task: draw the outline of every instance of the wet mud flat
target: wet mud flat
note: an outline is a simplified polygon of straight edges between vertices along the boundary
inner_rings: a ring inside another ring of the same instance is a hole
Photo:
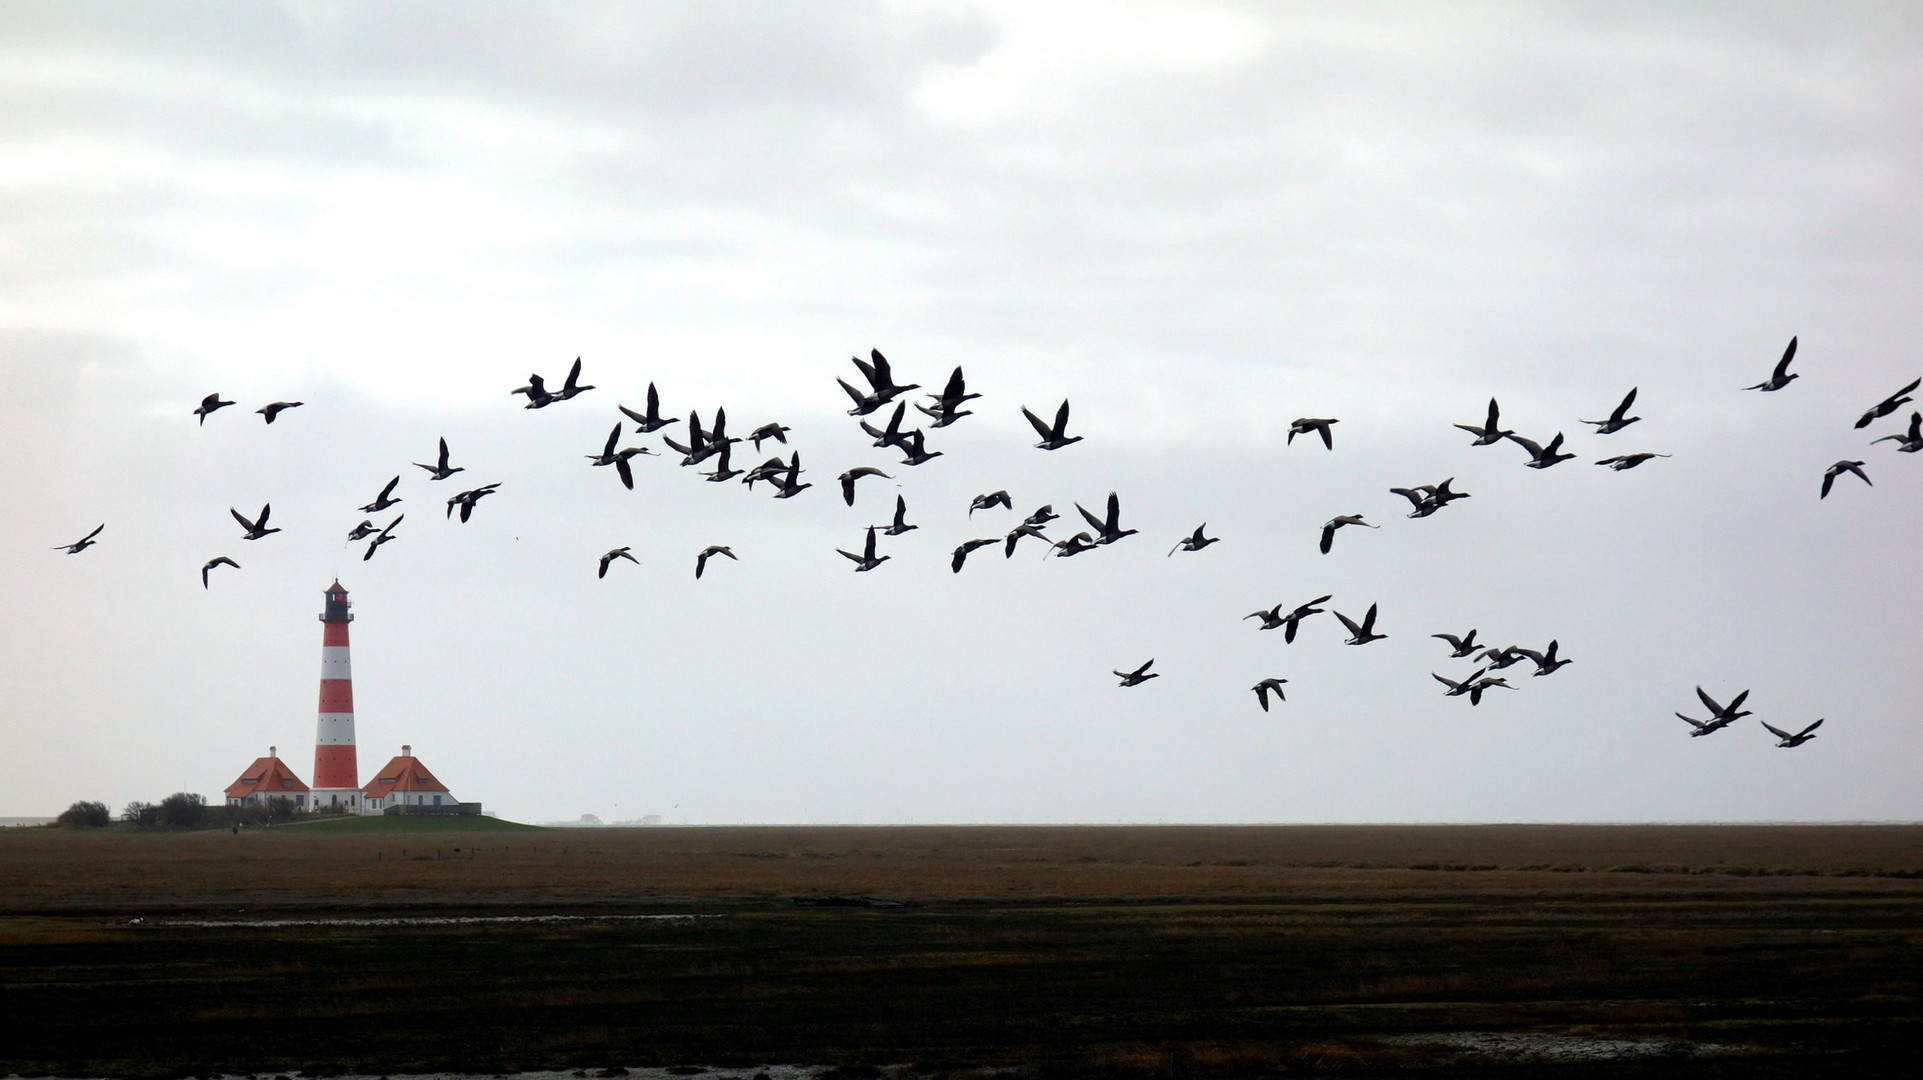
[[[536,1071],[783,1080],[873,1080],[930,1076],[1228,1076],[1326,1073],[1441,1076],[1910,1076],[1923,1022],[1923,829],[1865,827],[1847,835],[1464,830],[600,830],[465,842],[410,836],[0,837],[0,1004],[13,1032],[0,1043],[0,1074],[83,1076],[491,1076]]]

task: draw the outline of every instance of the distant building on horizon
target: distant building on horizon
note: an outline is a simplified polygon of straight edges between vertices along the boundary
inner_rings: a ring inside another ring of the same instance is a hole
[[[269,800],[288,800],[297,808],[306,810],[309,788],[277,755],[277,748],[270,746],[268,756],[257,758],[225,791],[226,804],[232,806],[265,806]]]

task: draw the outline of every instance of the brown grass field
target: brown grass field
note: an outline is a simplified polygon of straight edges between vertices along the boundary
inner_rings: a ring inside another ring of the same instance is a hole
[[[794,1063],[923,1074],[1016,1065],[1039,1076],[1231,1076],[1354,1071],[1432,1076],[1910,1076],[1923,1052],[1923,826],[736,827],[448,832],[360,831],[305,825],[231,834],[16,829],[0,832],[0,1001],[15,1033],[0,1040],[0,1074],[174,1076],[293,1070],[324,1074]],[[540,923],[374,924],[333,918],[592,916]],[[1486,1033],[1514,1033],[1524,1049],[1488,1050]],[[713,916],[680,922],[613,918],[651,913]]]

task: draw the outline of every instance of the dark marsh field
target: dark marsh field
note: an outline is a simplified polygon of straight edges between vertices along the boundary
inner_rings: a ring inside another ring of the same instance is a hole
[[[355,831],[297,826],[250,832],[169,834],[23,829],[0,831],[0,1075],[173,1076],[302,1070],[308,1075],[799,1063],[933,1075],[1012,1065],[1038,1076],[1240,1076],[1335,1073],[1436,1076],[1911,1076],[1923,1055],[1923,826],[1114,827],[682,828],[452,832]],[[1486,1032],[1527,1036],[1494,1051]],[[508,917],[591,917],[509,923]]]

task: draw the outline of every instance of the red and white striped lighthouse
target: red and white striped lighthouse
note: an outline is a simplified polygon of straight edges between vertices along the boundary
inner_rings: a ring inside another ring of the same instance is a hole
[[[325,606],[320,618],[324,626],[315,759],[310,801],[315,810],[333,806],[357,814],[362,808],[355,747],[354,714],[349,647],[349,624],[352,620],[346,591],[337,580],[325,590]]]

